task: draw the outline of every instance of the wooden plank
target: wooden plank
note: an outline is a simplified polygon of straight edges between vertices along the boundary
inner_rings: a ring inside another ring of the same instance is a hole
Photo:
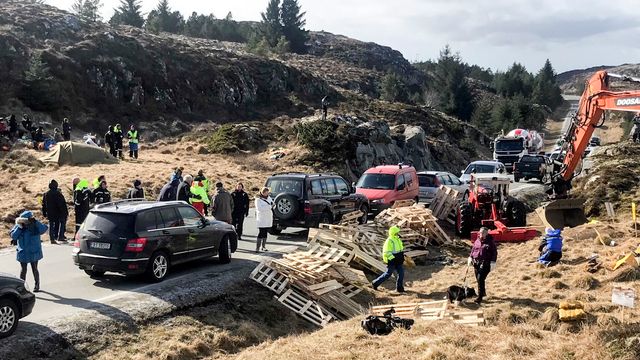
[[[323,327],[327,325],[333,318],[333,316],[316,302],[308,299],[301,294],[290,288],[279,297],[275,298],[284,305],[305,319],[316,325]]]

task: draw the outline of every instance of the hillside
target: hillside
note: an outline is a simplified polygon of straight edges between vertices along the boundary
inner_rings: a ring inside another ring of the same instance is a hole
[[[625,64],[617,66],[598,66],[585,69],[581,69],[573,70],[558,74],[556,78],[564,94],[580,95],[582,90],[584,87],[584,82],[597,71],[606,70],[612,73],[638,77],[640,74],[640,64]]]

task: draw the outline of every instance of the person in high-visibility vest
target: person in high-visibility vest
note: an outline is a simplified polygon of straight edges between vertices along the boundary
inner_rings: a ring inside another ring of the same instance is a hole
[[[401,293],[405,292],[403,280],[404,280],[404,271],[403,264],[404,262],[403,243],[399,236],[400,231],[401,229],[397,226],[393,226],[389,228],[389,236],[386,240],[383,246],[383,261],[387,266],[387,270],[376,279],[372,283],[374,290],[375,290],[395,272],[397,272],[396,291]]]
[[[129,154],[130,158],[134,158],[136,159],[138,158],[139,136],[137,129],[136,130],[135,125],[131,125],[130,129],[127,134],[127,138],[129,139]]]
[[[194,181],[190,188],[190,192],[194,195],[189,200],[192,206],[199,212],[203,215],[205,215],[204,210],[206,205],[210,205],[210,200],[205,188],[202,182],[198,182]]]

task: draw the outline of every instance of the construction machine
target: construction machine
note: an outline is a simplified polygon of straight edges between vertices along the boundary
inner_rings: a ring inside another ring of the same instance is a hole
[[[584,91],[580,100],[578,110],[573,117],[570,125],[562,139],[561,149],[554,166],[549,185],[548,193],[550,202],[541,206],[536,211],[546,226],[558,229],[577,226],[587,221],[584,211],[584,203],[582,199],[571,198],[571,182],[580,173],[576,172],[595,129],[603,126],[605,120],[604,115],[606,110],[612,110],[634,112],[640,112],[640,90],[626,91],[610,91],[610,83],[615,80],[640,83],[640,79],[627,76],[614,74],[603,71],[598,71],[586,82]]]
[[[468,196],[458,206],[456,228],[459,235],[464,236],[471,235],[471,240],[475,241],[478,231],[471,231],[483,226],[489,228],[489,232],[496,242],[506,242],[525,241],[536,237],[538,233],[535,229],[522,228],[526,223],[526,209],[523,203],[509,195],[510,178],[506,175],[492,174],[472,174],[470,179]]]

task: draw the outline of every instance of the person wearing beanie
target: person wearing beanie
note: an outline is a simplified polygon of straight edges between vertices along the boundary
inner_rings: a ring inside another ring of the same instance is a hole
[[[135,199],[137,198],[144,199],[144,191],[142,187],[142,184],[140,180],[136,179],[133,183],[133,188],[130,189],[128,193],[126,198],[129,199]]]
[[[35,219],[31,211],[23,211],[15,221],[15,224],[10,233],[12,244],[17,245],[17,253],[16,258],[21,266],[20,278],[26,282],[27,267],[30,263],[35,282],[34,292],[40,291],[40,280],[38,268],[38,261],[43,258],[41,239],[41,235],[47,232],[48,227]]]
[[[49,190],[44,195],[42,201],[42,215],[49,220],[49,236],[51,244],[56,244],[57,241],[66,242],[65,234],[66,230],[66,223],[69,213],[64,195],[59,190],[57,180],[51,180],[49,184]]]

